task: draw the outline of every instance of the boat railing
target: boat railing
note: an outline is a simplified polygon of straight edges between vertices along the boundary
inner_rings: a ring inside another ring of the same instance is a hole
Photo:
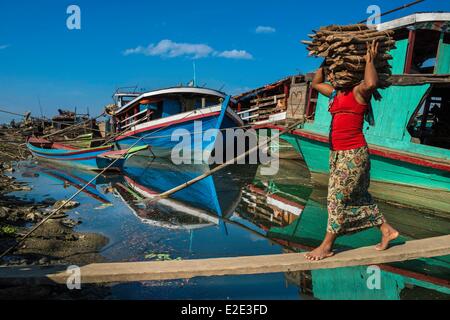
[[[149,110],[147,109],[144,110],[139,112],[135,114],[124,119],[125,120],[120,121],[120,123],[124,123],[131,119],[135,118],[140,115],[145,113]]]

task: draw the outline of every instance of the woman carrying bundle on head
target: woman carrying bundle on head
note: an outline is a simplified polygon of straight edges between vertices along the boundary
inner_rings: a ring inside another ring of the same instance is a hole
[[[324,82],[324,67],[318,69],[312,82],[313,88],[331,99],[329,110],[332,116],[332,120],[330,132],[330,174],[327,199],[329,216],[327,231],[325,238],[320,246],[305,256],[310,260],[320,260],[333,256],[333,246],[337,237],[341,235],[358,232],[373,227],[379,227],[381,231],[381,242],[376,246],[376,250],[382,251],[387,249],[390,242],[396,239],[399,235],[398,231],[389,225],[370,195],[368,191],[370,183],[370,163],[368,147],[363,132],[364,115],[369,111],[371,99],[378,86],[378,77],[375,62],[378,52],[378,42],[367,43],[367,52],[365,56],[366,63],[363,81],[351,88],[337,90],[332,86]],[[333,84],[333,73],[328,73],[328,80]]]

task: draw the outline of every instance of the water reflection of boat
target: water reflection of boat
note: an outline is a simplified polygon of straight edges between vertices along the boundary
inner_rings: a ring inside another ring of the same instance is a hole
[[[238,207],[238,211],[240,215],[247,219],[257,223],[260,227],[266,231],[275,226],[281,227],[286,226],[294,222],[302,213],[304,209],[304,203],[306,203],[305,196],[309,196],[311,189],[307,188],[301,190],[301,194],[293,195],[280,195],[271,191],[266,189],[264,185],[252,184],[244,188],[242,200]]]
[[[241,198],[241,187],[246,183],[246,179],[242,177],[242,172],[238,177],[236,170],[245,168],[232,168],[209,177],[176,193],[169,198],[151,202],[158,194],[185,183],[209,170],[209,166],[204,164],[200,165],[186,165],[176,166],[168,160],[158,159],[149,162],[148,157],[138,155],[129,159],[124,169],[125,175],[122,182],[114,184],[116,192],[127,204],[131,211],[145,223],[172,229],[195,229],[219,224],[219,217],[226,217],[233,213]],[[251,166],[252,170],[244,170],[251,181],[256,171],[256,166]]]
[[[213,216],[204,210],[196,208],[182,202],[172,199],[162,199],[154,204],[151,209],[147,208],[141,201],[154,198],[158,193],[151,189],[138,183],[130,178],[125,176],[125,183],[117,183],[114,185],[116,193],[124,202],[133,213],[144,223],[155,226],[170,229],[177,229],[194,230],[219,224],[219,218]]]
[[[405,300],[403,299],[426,300],[433,299],[448,300],[450,292],[448,286],[433,283],[414,276],[410,276],[400,273],[395,270],[391,271],[383,268],[378,269],[361,266],[356,267],[340,268],[285,273],[285,277],[288,283],[298,286],[300,295],[305,295],[312,296],[317,299],[326,300]]]
[[[171,198],[210,212],[221,217],[225,217],[233,213],[239,202],[241,197],[241,189],[247,182],[252,180],[256,172],[257,166],[236,165],[231,166],[192,185],[172,195]],[[125,175],[136,183],[150,189],[155,192],[161,193],[183,184],[197,177],[210,170],[210,166],[205,164],[193,165],[174,165],[170,160],[160,159],[156,159],[149,163],[148,157],[138,155],[129,159],[124,169]]]
[[[379,266],[382,286],[381,290],[371,290],[367,285],[368,278],[372,273],[365,267],[340,268],[288,274],[285,276],[297,278],[293,282],[300,286],[305,294],[311,294],[320,299],[399,299],[408,294],[424,293],[422,292],[450,295],[450,256],[393,263]],[[237,209],[238,215],[260,228],[259,234],[284,247],[287,252],[309,251],[320,244],[325,230],[328,216],[325,202],[326,196],[326,190],[303,188],[298,188],[297,194],[289,195],[290,186],[277,185],[277,187],[265,188],[260,185],[246,188],[244,195],[245,200]],[[411,213],[398,208],[394,215],[396,224],[403,236],[396,242],[399,243],[419,237],[429,237],[448,233],[448,223],[436,223],[427,230],[425,225],[432,223],[418,213],[416,219],[411,219]],[[341,250],[374,245],[379,241],[379,231],[375,229],[370,229],[359,233],[342,237],[336,241],[336,249]],[[278,205],[273,205],[262,196],[276,197]],[[292,208],[301,209],[301,214],[297,216]],[[402,219],[402,215],[409,216],[407,220]],[[415,293],[407,291],[415,287]],[[278,215],[282,219],[275,219]]]
[[[72,167],[70,171],[61,169],[48,163],[40,164],[41,173],[59,181],[63,182],[64,186],[70,186],[75,188],[79,190],[80,189],[87,185],[85,189],[81,192],[90,197],[95,199],[104,204],[110,204],[110,202],[97,188],[97,183],[102,184],[105,177],[99,177],[93,182],[89,184],[90,181],[96,176],[96,172],[81,170]]]

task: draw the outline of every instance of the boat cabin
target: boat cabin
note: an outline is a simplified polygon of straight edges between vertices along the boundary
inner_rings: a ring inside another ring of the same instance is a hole
[[[226,96],[224,93],[211,89],[191,87],[177,87],[136,94],[118,93],[114,96],[118,108],[113,118],[113,122],[116,132],[129,130],[130,128],[139,124],[177,115],[183,113],[215,106],[221,105]]]

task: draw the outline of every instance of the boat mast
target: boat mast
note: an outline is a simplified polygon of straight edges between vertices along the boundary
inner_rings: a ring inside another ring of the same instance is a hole
[[[197,84],[196,77],[196,65],[194,60],[193,62],[193,86],[196,87],[196,82]]]

